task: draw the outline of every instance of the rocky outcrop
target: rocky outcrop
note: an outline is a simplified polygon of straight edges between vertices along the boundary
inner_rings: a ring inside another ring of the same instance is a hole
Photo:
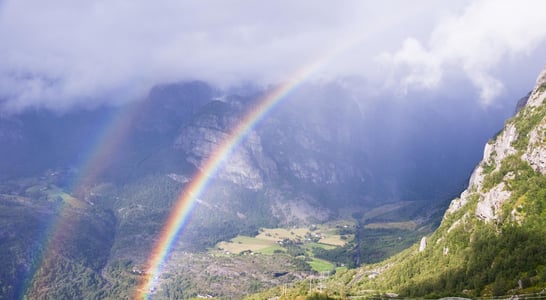
[[[528,133],[529,139],[528,147],[522,157],[534,170],[546,175],[546,120],[542,119],[537,125],[537,126]],[[533,90],[529,98],[528,105],[532,112],[536,113],[544,103],[546,96],[546,67],[538,77],[535,88]]]
[[[421,239],[418,251],[421,252],[425,251],[427,246],[427,239],[426,237],[422,237],[422,239]]]
[[[488,221],[496,221],[498,218],[498,213],[502,206],[505,201],[509,199],[511,193],[505,189],[505,184],[501,182],[501,183],[482,195],[482,199],[478,202],[475,213],[476,217],[487,222]]]
[[[174,148],[182,150],[187,154],[187,161],[199,168],[207,161],[229,136],[231,129],[235,126],[238,121],[238,117],[230,110],[229,104],[221,102],[216,102],[210,104],[204,112],[197,117],[193,123],[183,129],[175,141]],[[276,175],[276,164],[268,157],[264,153],[260,137],[253,130],[243,141],[226,160],[218,171],[218,177],[249,189],[263,189],[265,177],[266,178]]]
[[[546,124],[542,123],[529,133],[529,146],[523,155],[522,159],[528,162],[531,167],[535,170],[543,174],[546,174],[546,148],[545,141]]]
[[[282,110],[275,115],[268,115],[267,120],[248,133],[241,142],[226,159],[216,175],[216,177],[242,187],[257,190],[262,189],[267,183],[270,187],[272,182],[286,184],[293,186],[321,187],[326,186],[336,187],[350,182],[362,183],[367,181],[364,176],[367,172],[362,169],[364,156],[357,152],[358,145],[355,141],[355,129],[345,128],[353,120],[339,120],[333,125],[328,117],[329,111],[322,111],[320,107],[309,106],[306,110],[312,112],[303,119],[300,114],[294,115],[293,108]],[[238,124],[248,108],[256,104],[249,100],[242,100],[238,98],[227,98],[222,101],[212,101],[188,125],[183,127],[175,140],[174,147],[184,152],[186,160],[198,168],[202,168],[205,163],[229,136],[233,128]]]
[[[467,204],[468,200],[468,198],[469,190],[467,189],[461,193],[460,197],[452,200],[447,210],[446,209],[446,214],[453,214]]]
[[[527,106],[533,107],[537,107],[541,105],[546,97],[546,68],[542,70],[542,71],[539,75],[536,81],[535,86],[528,101],[527,102]]]
[[[471,196],[478,195],[479,199],[474,212],[474,216],[486,222],[498,220],[498,214],[504,202],[510,198],[510,193],[506,188],[505,182],[501,182],[492,188],[484,189],[483,183],[486,176],[499,170],[503,162],[508,156],[515,155],[519,155],[523,161],[527,162],[533,169],[544,174],[546,173],[546,119],[539,120],[538,124],[527,133],[529,141],[527,147],[521,152],[521,148],[515,149],[514,144],[518,139],[520,134],[515,123],[514,119],[521,114],[529,114],[533,113],[535,117],[541,116],[538,112],[546,97],[546,67],[538,77],[535,87],[528,97],[525,106],[519,108],[515,118],[507,122],[505,128],[492,140],[485,146],[483,158],[480,164],[476,167],[471,176],[468,188],[462,193],[460,197],[452,201],[445,215],[454,213],[466,206],[469,201]],[[506,176],[510,176],[509,172]]]
[[[493,141],[487,144],[484,149],[484,154],[482,164],[479,166],[482,167],[482,174],[484,164],[488,164],[496,166],[495,170],[507,156],[517,153],[512,144],[517,138],[518,134],[515,125],[511,124],[507,124],[505,128],[499,136]],[[471,184],[480,185],[481,181],[477,179],[481,177],[476,177],[476,181],[471,181]]]

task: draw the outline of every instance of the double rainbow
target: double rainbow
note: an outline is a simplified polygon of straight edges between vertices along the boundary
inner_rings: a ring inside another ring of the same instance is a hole
[[[246,138],[254,126],[258,123],[283,99],[292,91],[338,54],[353,45],[360,40],[352,40],[347,43],[341,43],[322,54],[319,58],[296,73],[287,81],[273,89],[263,98],[259,100],[257,105],[248,111],[237,125],[203,164],[200,170],[188,184],[179,196],[170,214],[163,227],[147,261],[145,275],[136,290],[135,299],[148,299],[158,280],[161,275],[162,267],[168,258],[169,254],[177,240],[177,237],[184,227],[196,201],[204,191],[211,180],[240,143]],[[139,114],[141,106],[137,103],[127,111],[109,121],[98,136],[82,162],[80,176],[75,179],[70,188],[71,194],[80,194],[88,183],[92,183],[107,166],[112,155],[125,137],[135,118]],[[61,239],[62,228],[69,225],[64,215],[67,206],[63,204],[45,234],[44,249],[36,269],[32,272],[31,281],[27,282],[24,294],[28,293],[30,289],[39,287],[33,285],[39,275],[39,270],[52,260],[55,252],[55,241]]]
[[[234,150],[248,135],[251,130],[258,123],[283,99],[293,90],[318,69],[324,61],[320,60],[314,64],[298,72],[288,81],[269,92],[264,98],[243,117],[239,123],[214,151],[202,166],[200,171],[185,188],[178,198],[173,209],[160,233],[159,238],[156,242],[149,257],[144,277],[136,292],[135,299],[148,299],[150,294],[154,289],[161,272],[162,267],[175,243],[179,234],[187,221],[188,217],[197,198],[201,196],[208,184]]]

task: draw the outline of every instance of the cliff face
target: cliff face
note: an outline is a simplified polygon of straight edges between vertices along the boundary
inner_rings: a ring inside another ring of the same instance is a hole
[[[543,292],[546,281],[546,210],[546,68],[539,76],[526,102],[511,119],[506,122],[504,129],[488,142],[484,149],[483,159],[474,170],[466,190],[450,204],[438,229],[431,235],[423,239],[421,245],[416,245],[384,263],[381,274],[372,280],[363,279],[355,283],[355,291],[370,288],[396,292],[408,297],[467,295],[471,297],[496,296]],[[365,267],[360,273],[371,272]]]
[[[183,128],[174,143],[174,147],[185,152],[187,161],[199,168],[213,153],[228,136],[239,120],[239,111],[236,106],[224,102],[216,101],[209,104],[194,120],[191,124]],[[254,189],[262,189],[264,185],[264,180],[276,176],[276,165],[264,152],[260,136],[253,130],[244,141],[227,160],[217,175],[221,179],[229,181],[245,188]]]
[[[366,157],[363,153],[359,135],[361,128],[354,123],[362,122],[360,113],[355,103],[346,99],[304,97],[296,100],[285,99],[283,104],[267,114],[258,125],[254,127],[242,141],[226,159],[215,175],[215,179],[219,180],[237,190],[250,190],[262,195],[271,212],[281,223],[292,224],[307,222],[325,221],[336,209],[341,208],[340,201],[353,205],[365,197],[361,191],[368,192],[370,172],[366,168]],[[253,96],[232,95],[209,103],[196,114],[189,123],[181,127],[174,141],[173,147],[185,160],[196,168],[202,168],[204,164],[238,124],[248,109],[254,107],[260,98]],[[216,200],[226,202],[237,201],[233,192]],[[210,185],[209,190],[215,190],[216,186]]]
[[[343,115],[332,115],[332,109],[324,110],[315,103],[305,103],[309,106],[299,110],[292,107],[268,115],[263,124],[252,130],[223,165],[217,174],[218,178],[248,189],[261,190],[264,186],[289,185],[293,186],[304,185],[310,187],[343,185],[349,182],[364,182],[364,155],[357,155],[359,144],[355,142],[356,130],[349,125],[355,118],[342,120]],[[253,103],[241,104],[239,99],[227,99],[223,101],[214,101],[202,109],[189,125],[183,127],[175,140],[174,147],[184,153],[186,160],[198,168],[211,156],[213,152],[239,122],[245,112],[243,107],[251,107]],[[335,109],[340,110],[348,103],[341,103]],[[305,110],[307,114],[302,118],[301,113]],[[297,110],[297,116],[292,110]]]
[[[546,174],[546,108],[544,102],[546,95],[546,68],[540,74],[532,91],[529,95],[525,105],[518,112],[514,117],[507,122],[504,129],[485,146],[483,158],[472,174],[467,189],[461,194],[460,198],[453,200],[446,214],[453,214],[465,206],[472,195],[479,195],[479,200],[473,215],[487,222],[498,220],[500,211],[504,204],[511,197],[511,192],[506,183],[515,177],[517,170],[508,170],[502,166],[508,164],[509,159],[519,159],[527,164],[534,170],[542,174]],[[497,181],[492,179],[497,176]],[[501,174],[503,178],[498,178]]]

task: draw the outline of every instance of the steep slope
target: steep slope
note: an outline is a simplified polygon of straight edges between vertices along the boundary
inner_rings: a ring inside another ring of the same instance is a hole
[[[94,299],[103,298],[108,283],[101,277],[102,269],[107,265],[109,251],[114,239],[115,219],[111,212],[69,195],[56,186],[56,174],[51,173],[41,178],[27,178],[26,180],[1,182],[0,187],[0,271],[0,299],[22,299],[24,295],[30,299]]]
[[[359,123],[363,122],[353,102],[346,99],[300,99],[285,103],[285,108],[280,108],[267,115],[262,124],[252,129],[247,138],[237,147],[216,176],[218,180],[234,185],[242,189],[261,191],[277,211],[289,200],[301,199],[302,205],[308,206],[309,215],[319,216],[319,221],[324,219],[319,211],[313,211],[312,206],[341,207],[339,200],[332,206],[332,199],[343,199],[348,204],[362,203],[365,194],[369,195],[371,170],[367,168],[367,157],[363,151]],[[180,151],[188,162],[199,168],[239,122],[248,109],[256,105],[257,97],[228,96],[222,101],[214,101],[205,106],[193,119],[191,123],[182,127],[173,146]],[[308,216],[284,216],[278,215],[287,222],[293,219],[304,222]],[[307,114],[302,117],[303,110]]]
[[[535,86],[526,103],[513,118],[507,121],[504,129],[485,146],[483,159],[473,172],[468,187],[458,198],[453,200],[445,214],[440,226],[431,236],[424,238],[420,243],[380,265],[372,266],[340,276],[338,280],[343,279],[352,293],[359,293],[366,290],[395,292],[405,296],[443,295],[484,296],[543,292],[546,285],[546,208],[546,93],[546,68],[538,78]]]

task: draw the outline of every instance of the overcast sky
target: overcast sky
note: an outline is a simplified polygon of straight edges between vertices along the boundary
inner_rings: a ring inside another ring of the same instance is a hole
[[[299,70],[318,65],[307,80],[325,80],[351,76],[361,78],[378,89],[391,90],[402,96],[410,90],[436,90],[454,77],[467,83],[483,106],[491,105],[511,89],[529,89],[529,78],[535,78],[546,62],[546,0],[511,0],[441,1],[435,0],[347,1],[266,1],[92,0],[84,1],[62,0],[0,0],[0,104],[3,109],[16,110],[35,105],[53,108],[61,108],[106,101],[124,101],[143,98],[153,84],[195,79],[204,80],[223,87],[250,80],[264,85],[281,83]]]

